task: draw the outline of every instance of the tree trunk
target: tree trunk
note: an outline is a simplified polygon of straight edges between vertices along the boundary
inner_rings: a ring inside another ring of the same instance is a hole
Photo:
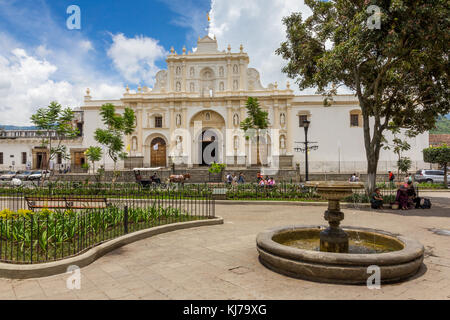
[[[369,159],[368,162],[368,166],[367,173],[368,177],[367,186],[367,190],[369,195],[373,193],[376,187],[376,178],[378,161],[375,161],[371,159]]]
[[[370,140],[370,130],[367,125],[364,131],[365,147],[366,151],[367,165],[368,163],[367,170],[368,177],[367,186],[367,190],[369,194],[373,193],[376,187],[376,181],[377,169],[381,147],[382,130],[375,129],[374,131],[372,140]]]
[[[448,163],[445,163],[444,166],[444,188],[446,188],[447,190],[448,186],[448,181],[447,176],[448,172],[447,167]]]
[[[260,141],[259,136],[259,132],[257,132],[257,165],[261,165],[260,157],[259,146]]]

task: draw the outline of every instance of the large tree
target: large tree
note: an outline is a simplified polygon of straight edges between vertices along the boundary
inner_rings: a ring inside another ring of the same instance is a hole
[[[92,162],[93,174],[95,174],[95,162],[100,161],[102,157],[102,148],[97,146],[90,146],[85,152],[85,154],[89,161]]]
[[[31,122],[35,125],[38,130],[38,134],[41,139],[41,145],[47,149],[49,153],[47,160],[46,158],[45,168],[49,170],[51,160],[55,158],[58,155],[65,159],[69,158],[67,148],[64,142],[65,140],[76,138],[79,132],[78,129],[73,126],[74,112],[69,108],[63,109],[61,105],[55,101],[45,108],[39,108],[36,113],[31,116]],[[46,176],[42,173],[42,180],[43,182]]]
[[[444,187],[448,189],[448,181],[447,177],[448,173],[448,166],[450,163],[450,147],[444,144],[444,145],[436,147],[430,147],[423,150],[424,161],[426,162],[438,164],[442,166],[444,171]]]
[[[112,104],[103,104],[100,112],[105,128],[98,128],[95,132],[95,140],[106,147],[108,154],[114,163],[114,173],[116,169],[117,160],[126,158],[126,154],[123,150],[124,146],[123,137],[125,135],[130,135],[135,130],[135,115],[133,110],[125,107],[123,115],[117,114],[116,111],[116,107]]]
[[[265,132],[269,125],[268,116],[268,112],[262,110],[260,106],[257,98],[249,97],[246,104],[247,112],[248,116],[242,121],[240,125],[241,129],[245,132],[245,136],[247,140],[256,138],[257,154],[257,165],[261,165],[260,152],[260,137],[266,135],[267,132]]]
[[[374,189],[378,162],[383,139],[383,133],[391,123],[398,128],[404,128],[415,134],[421,133],[434,128],[436,116],[446,114],[450,110],[448,82],[449,4],[447,0],[331,0],[327,2],[316,0],[304,0],[312,11],[312,15],[304,20],[300,13],[294,13],[283,19],[287,32],[287,41],[283,42],[276,52],[289,62],[282,70],[290,77],[296,79],[300,89],[317,86],[318,92],[328,97],[336,94],[337,89],[341,86],[351,89],[358,98],[363,120],[364,141],[368,166],[369,191]],[[326,97],[323,102],[330,103]]]

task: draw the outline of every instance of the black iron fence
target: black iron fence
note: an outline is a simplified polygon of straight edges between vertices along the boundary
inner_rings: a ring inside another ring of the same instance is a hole
[[[128,233],[161,225],[196,220],[213,218],[215,214],[215,203],[210,194],[202,194],[188,195],[178,190],[165,190],[164,192],[152,193],[136,189],[110,194],[100,191],[95,194],[81,194],[80,190],[74,190],[41,188],[30,189],[2,188],[0,192],[0,262],[29,264],[59,260],[82,253],[86,250],[101,243]]]

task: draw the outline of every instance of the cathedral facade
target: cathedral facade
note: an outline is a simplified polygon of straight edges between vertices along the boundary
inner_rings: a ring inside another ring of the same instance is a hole
[[[113,103],[120,114],[127,107],[134,110],[136,117],[136,128],[133,134],[125,138],[124,142],[127,147],[128,159],[119,166],[132,167],[169,167],[173,164],[183,167],[192,168],[208,165],[212,162],[226,163],[228,167],[243,168],[260,165],[272,168],[291,169],[298,167],[304,168],[305,120],[309,121],[308,139],[315,148],[308,151],[310,172],[363,172],[367,169],[362,124],[362,117],[357,98],[353,95],[335,95],[330,106],[325,106],[321,95],[295,95],[288,82],[282,86],[274,82],[263,87],[258,70],[249,67],[250,60],[242,45],[237,52],[232,52],[230,45],[226,50],[219,51],[217,40],[207,36],[198,40],[196,52],[187,52],[185,47],[180,55],[172,48],[167,58],[167,70],[158,71],[153,89],[139,86],[135,92],[126,87],[121,98],[116,100],[93,100],[88,90],[80,109],[83,120],[83,134],[79,144],[71,148],[72,168],[83,161],[83,150],[97,144],[94,139],[94,131],[103,125],[99,111],[104,103]],[[260,135],[259,148],[254,135],[247,139],[239,125],[247,116],[246,104],[248,97],[257,98],[262,109],[268,112],[269,128]],[[413,170],[424,168],[422,149],[428,147],[428,132],[409,140],[412,149],[405,153],[413,162]],[[382,150],[378,168],[382,172],[396,169],[397,156],[390,150]],[[107,169],[113,167],[112,160],[105,156],[103,162]],[[385,137],[388,142],[393,138],[389,133]]]

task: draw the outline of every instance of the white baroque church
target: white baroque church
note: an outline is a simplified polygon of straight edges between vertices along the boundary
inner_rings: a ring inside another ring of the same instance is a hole
[[[307,139],[319,148],[308,151],[310,172],[342,173],[365,172],[367,167],[364,145],[361,110],[355,95],[338,95],[333,97],[331,106],[324,106],[322,95],[295,95],[288,82],[283,89],[276,82],[263,86],[258,70],[249,67],[250,59],[241,44],[239,52],[232,52],[230,45],[227,50],[219,51],[217,39],[207,36],[198,39],[197,50],[192,53],[183,48],[183,53],[177,54],[172,47],[167,59],[167,70],[161,70],[156,75],[156,82],[153,88],[139,86],[136,92],[131,92],[127,85],[122,97],[116,100],[93,100],[88,89],[83,104],[78,110],[79,125],[83,130],[82,137],[70,143],[71,167],[75,168],[85,162],[84,152],[89,146],[98,145],[94,139],[94,132],[101,124],[100,107],[106,103],[113,103],[120,114],[126,107],[134,109],[136,116],[136,128],[133,134],[125,138],[129,158],[119,165],[129,167],[169,167],[174,163],[178,166],[190,168],[207,165],[212,162],[226,163],[228,167],[243,168],[259,165],[275,168],[292,169],[298,165],[304,169],[305,154],[299,151],[305,139],[304,120],[310,121]],[[247,117],[246,103],[249,96],[257,98],[263,110],[268,112],[270,125],[267,134],[261,137],[258,162],[256,141],[245,139],[239,123]],[[13,140],[0,139],[0,169],[10,169],[10,153],[17,152],[16,161],[24,157],[24,152],[28,152],[28,161],[35,168],[38,154],[45,158],[46,150],[36,150],[36,143],[20,137]],[[410,157],[413,162],[413,170],[425,167],[421,150],[428,147],[428,132],[408,140],[412,149],[402,155]],[[396,169],[397,156],[391,151],[382,149],[378,169],[382,173]],[[104,164],[107,169],[113,167],[112,160],[104,156]],[[385,137],[389,143],[393,138],[389,133]]]

